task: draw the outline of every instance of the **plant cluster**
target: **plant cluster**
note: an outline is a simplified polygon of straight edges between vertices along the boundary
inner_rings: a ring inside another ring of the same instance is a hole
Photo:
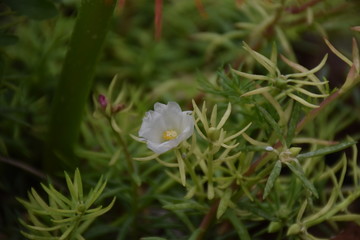
[[[30,0],[24,5],[22,0],[7,0],[2,4],[0,45],[7,48],[1,49],[0,96],[0,198],[4,203],[0,210],[0,238],[17,239],[137,239],[149,240],[180,239],[260,239],[330,239],[351,223],[359,226],[360,173],[357,142],[360,136],[357,126],[360,120],[359,102],[360,61],[358,44],[360,4],[356,1],[320,0],[235,1],[231,0],[146,1],[100,0],[64,1]],[[73,179],[67,174],[74,172]]]
[[[82,234],[97,217],[109,211],[114,203],[115,197],[113,200],[107,207],[103,208],[100,206],[96,208],[90,208],[95,201],[99,198],[106,185],[106,184],[101,177],[94,189],[91,189],[88,195],[83,194],[82,180],[78,168],[75,172],[73,182],[66,172],[65,177],[69,193],[71,198],[68,198],[55,189],[52,185],[47,186],[43,185],[41,186],[49,196],[48,200],[49,204],[44,201],[40,195],[32,188],[28,195],[29,201],[18,199],[28,210],[28,217],[32,224],[32,225],[29,224],[20,219],[20,222],[27,228],[29,232],[21,232],[25,237],[29,239],[84,239]]]

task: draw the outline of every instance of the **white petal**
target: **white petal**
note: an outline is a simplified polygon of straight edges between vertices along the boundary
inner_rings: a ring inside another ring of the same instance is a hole
[[[160,143],[162,140],[162,134],[166,129],[166,127],[164,121],[162,117],[159,113],[151,111],[152,112],[147,112],[146,116],[143,120],[142,125],[139,131],[139,136],[152,141]]]
[[[162,118],[164,122],[166,130],[168,130],[172,129],[178,132],[181,132],[181,120],[182,122],[181,112],[175,112],[169,109],[162,113]]]
[[[155,103],[154,107],[154,111],[157,112],[161,113],[163,110],[167,108],[167,105],[157,102],[158,103]]]
[[[183,129],[189,126],[194,126],[194,120],[193,116],[188,114],[187,112],[183,112],[182,114],[182,118],[181,127]]]
[[[167,106],[168,106],[168,109],[175,112],[182,113],[182,111],[179,105],[175,102],[169,102]]]
[[[161,154],[170,150],[171,149],[176,148],[174,147],[178,146],[181,141],[179,138],[175,138],[175,139],[161,143],[160,144],[149,141],[147,143],[148,148],[155,152],[155,153],[160,154]]]

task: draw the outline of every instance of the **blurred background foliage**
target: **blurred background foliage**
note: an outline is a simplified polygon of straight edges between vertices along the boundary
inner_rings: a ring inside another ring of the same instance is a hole
[[[190,109],[192,97],[198,101],[205,99],[211,103],[218,102],[222,110],[228,101],[240,102],[236,86],[231,86],[225,77],[217,72],[230,66],[264,75],[264,69],[258,68],[242,47],[242,41],[247,42],[251,48],[269,57],[274,42],[283,55],[309,68],[316,66],[327,52],[330,58],[320,74],[328,79],[331,87],[340,86],[347,75],[346,65],[328,50],[323,40],[326,36],[344,55],[351,56],[351,37],[359,39],[360,33],[349,29],[360,23],[360,2],[355,0],[287,0],[272,1],[268,0],[203,0],[204,12],[199,11],[194,0],[175,0],[163,2],[162,37],[156,42],[154,35],[154,1],[136,0],[117,7],[96,70],[94,85],[81,129],[81,134],[76,153],[81,162],[81,170],[84,182],[89,188],[95,185],[100,173],[107,177],[108,183],[103,198],[116,196],[120,204],[115,204],[115,214],[107,215],[100,221],[96,221],[85,239],[104,239],[137,239],[143,236],[159,235],[180,239],[186,237],[183,233],[195,228],[185,214],[160,208],[162,203],[182,198],[185,193],[164,175],[158,175],[162,165],[146,162],[137,164],[137,176],[126,176],[128,166],[123,163],[127,151],[133,156],[143,155],[146,147],[133,141],[129,134],[136,134],[143,115],[157,101],[177,101]],[[42,166],[42,161],[51,104],[81,0],[4,0],[0,5],[0,199],[0,239],[21,239],[17,218],[26,213],[15,200],[15,196],[25,197],[29,187],[39,188],[39,181],[45,181],[48,177]],[[355,138],[359,138],[360,93],[357,87],[345,101],[340,101],[327,109],[306,131],[323,139],[331,139],[351,133]],[[105,94],[112,102],[108,87],[115,74],[118,80],[113,90],[115,95],[123,91],[120,104],[131,106],[130,110],[115,112],[109,119],[96,101],[99,94]],[[137,199],[134,186],[142,181],[142,191],[147,193],[144,197]],[[120,128],[108,128],[113,117]],[[59,175],[50,177],[55,181],[63,176],[60,168]],[[200,221],[202,216],[190,216],[191,220]],[[119,140],[116,136],[119,131],[124,138]],[[148,228],[147,224],[155,221],[155,225]],[[327,128],[317,128],[327,122]],[[232,119],[234,124],[242,117]],[[219,86],[215,90],[209,83]],[[126,146],[126,150],[118,146]]]

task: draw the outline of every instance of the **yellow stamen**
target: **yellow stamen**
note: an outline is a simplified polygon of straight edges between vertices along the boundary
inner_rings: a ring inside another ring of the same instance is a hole
[[[178,136],[177,132],[174,130],[166,130],[168,131],[164,131],[163,134],[163,139],[167,141],[174,139]]]

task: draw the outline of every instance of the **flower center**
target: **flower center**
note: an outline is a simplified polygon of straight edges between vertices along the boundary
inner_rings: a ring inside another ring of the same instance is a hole
[[[162,136],[164,140],[168,141],[174,139],[178,136],[177,132],[174,130],[166,130],[168,131],[164,131]]]

